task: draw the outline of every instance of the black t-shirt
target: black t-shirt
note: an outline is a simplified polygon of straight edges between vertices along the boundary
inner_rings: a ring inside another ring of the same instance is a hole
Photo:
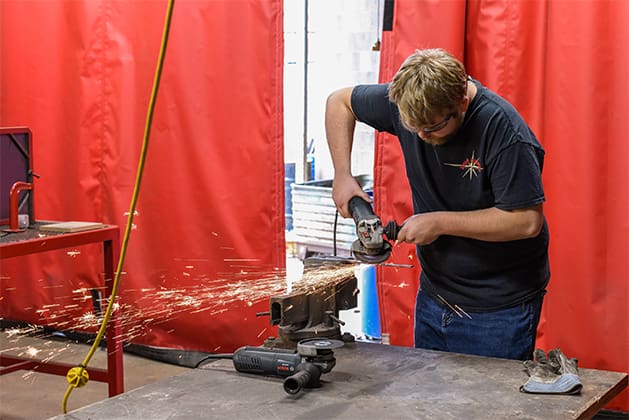
[[[360,85],[354,88],[351,99],[352,108],[357,119],[380,131],[388,132],[398,137],[405,160],[406,171],[411,188],[415,214],[437,211],[465,211],[495,207],[505,210],[510,210],[529,207],[545,201],[541,177],[544,155],[543,149],[530,129],[512,105],[474,80],[478,89],[466,112],[463,124],[455,136],[444,145],[434,146],[422,141],[417,134],[405,129],[400,121],[399,109],[388,98],[388,84]],[[546,287],[549,277],[548,251],[549,233],[546,220],[540,233],[536,238],[502,242],[493,242],[443,235],[429,245],[416,247],[422,268],[421,288],[431,295],[440,295],[452,305],[456,304],[469,311],[488,311],[513,306],[526,300]]]

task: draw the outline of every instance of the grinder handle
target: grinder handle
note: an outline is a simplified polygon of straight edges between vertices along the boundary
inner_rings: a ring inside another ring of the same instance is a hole
[[[392,220],[387,223],[383,229],[384,234],[386,235],[389,240],[393,241],[397,240],[397,235],[398,237],[399,232],[403,225],[404,224],[400,225],[394,220]]]
[[[359,196],[354,196],[349,200],[348,207],[350,212],[355,222],[357,223],[363,220],[375,217],[375,214],[371,206],[371,204]]]
[[[303,387],[308,388],[315,388],[321,386],[320,381],[321,374],[322,372],[320,367],[313,363],[307,362],[305,363],[301,363],[297,368],[297,372],[293,375],[285,379],[283,385],[285,391],[289,394],[297,394]]]

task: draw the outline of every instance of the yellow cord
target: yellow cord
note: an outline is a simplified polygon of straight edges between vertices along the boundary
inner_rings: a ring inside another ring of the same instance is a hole
[[[67,401],[73,389],[87,384],[89,377],[86,370],[88,364],[99,345],[105,333],[107,324],[110,320],[116,297],[126,253],[136,207],[147,152],[154,109],[160,81],[169,34],[174,0],[169,0],[162,39],[152,92],[150,99],[141,153],[139,160],[135,183],[126,228],[121,247],[120,255],[111,293],[104,317],[95,340],[84,360],[80,365],[71,369],[66,376],[69,384],[64,396],[62,406],[62,412],[67,414]],[[114,336],[108,339],[115,340]]]

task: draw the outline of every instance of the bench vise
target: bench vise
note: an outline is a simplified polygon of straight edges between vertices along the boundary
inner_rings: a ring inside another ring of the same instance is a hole
[[[304,260],[304,273],[301,279],[292,285],[292,291],[286,294],[270,297],[270,325],[278,325],[279,338],[271,337],[265,341],[265,347],[288,348],[296,348],[298,342],[307,339],[323,338],[353,341],[353,337],[349,334],[341,334],[341,325],[345,324],[339,317],[339,311],[357,307],[357,280],[354,274],[356,260],[336,257],[315,257]]]

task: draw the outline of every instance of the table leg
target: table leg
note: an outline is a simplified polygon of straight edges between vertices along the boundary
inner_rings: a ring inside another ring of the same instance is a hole
[[[124,392],[124,383],[122,329],[119,323],[118,312],[113,310],[106,331],[107,355],[107,371],[110,397],[120,394]],[[119,250],[118,241],[108,240],[104,242],[104,256],[105,292],[108,300],[112,298],[113,283],[115,278],[114,265],[119,256]]]

